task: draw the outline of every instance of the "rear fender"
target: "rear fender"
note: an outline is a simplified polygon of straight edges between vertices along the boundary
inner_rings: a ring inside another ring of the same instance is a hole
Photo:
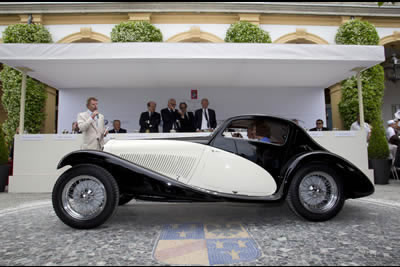
[[[316,152],[311,152],[300,155],[298,155],[288,162],[281,172],[281,177],[284,177],[283,188],[283,194],[286,196],[288,192],[290,184],[298,170],[307,165],[316,163],[320,164],[324,164],[330,167],[338,173],[343,182],[346,198],[361,198],[373,194],[375,189],[369,178],[359,169],[356,166],[345,159],[335,154],[328,152],[318,151]]]

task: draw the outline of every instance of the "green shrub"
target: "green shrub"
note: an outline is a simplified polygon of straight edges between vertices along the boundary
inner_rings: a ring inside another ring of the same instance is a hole
[[[6,140],[9,145],[15,136],[16,129],[19,125],[20,105],[20,99],[22,78],[22,74],[14,69],[5,65],[3,69],[0,73],[0,78],[2,82],[3,91],[2,102],[3,106],[7,113],[7,119],[2,126],[2,128],[6,135]],[[45,115],[43,112],[46,102],[47,96],[45,89],[45,85],[27,76],[25,115],[25,129],[30,133],[39,133],[45,119]],[[52,38],[48,30],[43,25],[33,24],[18,24],[8,26],[3,33],[3,39],[4,43],[47,43],[52,42]]]
[[[226,34],[225,42],[244,43],[271,43],[271,39],[269,33],[265,31],[260,27],[249,22],[244,21],[238,22],[231,25]]]
[[[35,24],[14,24],[16,25],[11,25],[7,27],[3,33],[3,42],[6,43],[51,43],[52,41],[51,35],[47,29],[43,25]]]
[[[389,151],[382,120],[382,108],[384,92],[384,71],[382,65],[377,65],[361,73],[365,119],[368,122],[372,122],[372,130],[368,148],[368,154],[370,159],[386,159],[389,155]],[[356,20],[349,20],[339,28],[335,39],[337,44],[356,45],[379,45],[379,36],[374,26],[366,21]],[[354,121],[356,121],[359,108],[357,81],[355,76],[342,82],[342,98],[339,104],[339,110],[346,128],[349,128]]]
[[[362,84],[363,88],[363,97],[365,118],[367,122],[371,122],[381,118],[381,109],[383,101],[384,89],[384,71],[382,66],[377,65],[361,73]],[[357,45],[378,45],[379,41],[379,36],[374,26],[366,21],[363,21],[355,19],[347,22],[340,27],[336,35],[336,44]],[[345,127],[348,129],[355,120],[356,120],[358,112],[358,90],[356,76],[342,82],[342,98],[339,104],[339,111],[344,122]]]
[[[354,19],[349,21],[345,23],[339,28],[335,38],[336,44],[357,45],[379,45],[379,36],[376,30],[374,25],[366,21],[362,21],[358,19]]]
[[[367,122],[371,122],[381,117],[381,110],[384,93],[384,71],[382,65],[377,65],[361,73],[365,119]],[[357,80],[355,76],[342,82],[342,99],[339,104],[339,111],[342,117],[346,129],[349,129],[352,123],[356,121],[359,110]]]
[[[385,134],[385,130],[383,126],[383,122],[382,119],[378,119],[380,120],[375,120],[372,125],[371,137],[370,138],[368,149],[368,155],[369,159],[386,159],[389,157],[390,153],[387,140],[386,139]]]
[[[111,38],[112,42],[163,42],[163,37],[161,31],[153,25],[148,22],[142,21],[133,21],[129,22],[123,22],[113,27],[111,34]]]
[[[8,156],[9,158],[8,148],[7,148],[5,139],[4,134],[0,126],[0,165],[4,165],[8,163]]]

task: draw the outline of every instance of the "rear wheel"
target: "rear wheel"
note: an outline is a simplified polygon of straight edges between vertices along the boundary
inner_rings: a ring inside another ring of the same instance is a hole
[[[81,229],[88,229],[98,227],[110,218],[114,213],[118,204],[119,196],[119,191],[117,183],[111,174],[103,168],[96,165],[88,164],[81,164],[73,167],[61,175],[54,186],[52,195],[53,207],[58,217],[66,224],[74,228]]]
[[[310,221],[326,221],[336,216],[341,210],[344,204],[345,199],[342,180],[334,170],[322,164],[313,164],[300,169],[295,175],[289,189],[287,200],[290,207],[296,214]]]

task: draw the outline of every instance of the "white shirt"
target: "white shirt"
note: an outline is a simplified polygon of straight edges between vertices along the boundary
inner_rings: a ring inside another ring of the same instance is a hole
[[[208,119],[210,118],[209,116],[208,109],[202,109],[202,121],[201,130],[209,129],[209,127],[207,125],[207,119],[206,119],[204,110],[206,111]]]
[[[96,123],[97,128],[98,126],[98,116],[99,115],[95,116],[94,120],[92,117],[93,112],[92,112],[89,110],[86,111],[89,113],[90,117],[90,119],[95,121]]]
[[[355,122],[351,125],[351,126],[350,130],[353,131],[357,131],[361,129],[361,127],[357,121]],[[367,140],[368,142],[368,136],[371,131],[370,125],[368,123],[364,122],[365,127],[364,127],[366,132]]]
[[[361,127],[357,121],[355,122],[354,122],[351,126],[350,130],[353,131],[357,131],[361,129]],[[368,134],[371,130],[371,129],[368,123],[365,122],[364,124],[365,126],[366,131]]]
[[[395,130],[391,127],[389,126],[386,131],[386,137],[388,141],[392,136],[396,135],[396,134]]]

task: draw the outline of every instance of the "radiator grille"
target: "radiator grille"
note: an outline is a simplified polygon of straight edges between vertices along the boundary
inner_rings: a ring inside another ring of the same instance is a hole
[[[195,166],[196,162],[196,158],[184,155],[158,154],[144,154],[124,153],[119,156],[138,165],[157,172],[163,174],[172,178],[179,178],[188,179],[190,175],[192,170]]]

